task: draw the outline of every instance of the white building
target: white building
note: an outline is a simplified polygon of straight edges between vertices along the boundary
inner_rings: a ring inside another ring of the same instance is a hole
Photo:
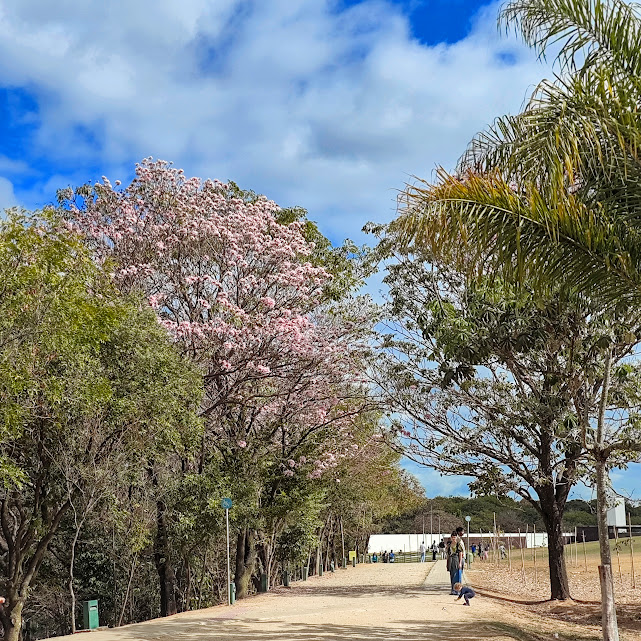
[[[607,525],[619,528],[625,528],[627,524],[626,521],[626,513],[624,500],[619,498],[614,506],[607,511]]]
[[[420,543],[424,541],[428,549],[434,541],[437,545],[443,538],[446,542],[450,534],[432,534],[426,533],[425,535],[419,534],[374,534],[369,537],[368,554],[379,553],[386,551],[418,552]],[[512,547],[519,548],[519,537],[525,541],[525,548],[542,547],[547,547],[548,541],[547,533],[523,533],[501,533],[499,539],[508,545],[508,539],[512,539]],[[493,535],[487,532],[479,533],[471,532],[469,536],[471,543],[485,542],[491,545]],[[567,532],[564,536],[568,542],[575,536]],[[467,534],[464,534],[464,541],[467,542]]]

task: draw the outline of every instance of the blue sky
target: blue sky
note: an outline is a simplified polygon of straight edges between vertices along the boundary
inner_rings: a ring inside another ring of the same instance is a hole
[[[31,209],[54,201],[56,189],[99,179],[103,175],[126,182],[136,161],[149,156],[171,160],[191,175],[234,180],[240,185],[264,193],[280,204],[305,206],[327,236],[340,243],[346,236],[365,243],[361,229],[366,221],[386,221],[395,215],[397,191],[414,176],[430,177],[436,166],[452,167],[472,136],[499,114],[517,111],[533,85],[551,72],[514,38],[498,34],[496,23],[498,3],[462,0],[109,0],[4,0],[0,5],[0,208],[18,204]],[[465,484],[423,471],[419,473],[430,494],[465,491]],[[630,473],[621,483],[633,485]]]

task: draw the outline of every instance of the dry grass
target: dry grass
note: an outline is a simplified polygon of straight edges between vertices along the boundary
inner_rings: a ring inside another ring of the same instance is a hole
[[[566,546],[566,557],[572,600],[567,602],[549,601],[550,593],[547,552],[545,548],[536,549],[536,563],[533,550],[524,550],[523,561],[520,550],[512,550],[512,564],[507,560],[480,562],[476,559],[468,576],[471,583],[489,596],[499,599],[525,604],[529,609],[539,614],[591,626],[598,626],[600,621],[600,589],[598,573],[599,557],[598,542]],[[616,601],[620,628],[634,634],[634,638],[641,638],[641,607],[640,603],[641,585],[641,538],[633,538],[634,565],[634,582],[632,570],[633,563],[629,539],[619,540],[618,547],[611,541]]]

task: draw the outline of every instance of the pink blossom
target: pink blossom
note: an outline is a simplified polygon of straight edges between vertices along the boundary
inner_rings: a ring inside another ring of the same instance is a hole
[[[118,268],[112,279],[123,292],[142,291],[179,350],[203,368],[208,424],[214,442],[247,450],[274,466],[282,464],[283,438],[290,458],[283,467],[287,477],[302,465],[309,466],[308,479],[319,479],[336,469],[348,457],[364,456],[354,447],[353,414],[364,378],[362,358],[366,345],[359,332],[368,321],[354,321],[362,315],[349,313],[348,322],[338,308],[328,313],[326,302],[318,295],[332,278],[325,269],[313,265],[310,259],[314,249],[304,236],[301,222],[283,226],[277,222],[278,205],[262,197],[248,203],[231,195],[222,182],[188,177],[167,162],[146,159],[136,167],[135,179],[125,188],[114,190],[106,179],[82,205],[67,204],[73,230],[84,235],[98,262],[112,261]],[[238,416],[237,434],[253,435],[245,441],[230,433],[228,416]]]

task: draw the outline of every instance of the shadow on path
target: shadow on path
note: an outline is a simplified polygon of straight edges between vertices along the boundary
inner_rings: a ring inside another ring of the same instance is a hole
[[[314,585],[309,587],[296,586],[295,592],[290,592],[297,597],[305,597],[324,598],[328,597],[359,598],[377,596],[400,597],[416,597],[430,595],[449,595],[449,589],[441,586],[429,585],[402,586],[382,585],[341,586],[337,585]],[[270,592],[274,594],[290,594],[289,588],[278,588]]]
[[[321,624],[284,624],[279,620],[247,619],[240,621],[222,621],[218,619],[205,619],[198,625],[189,625],[187,629],[172,629],[172,625],[168,622],[166,631],[156,631],[152,641],[162,641],[171,639],[177,641],[202,641],[216,639],[223,641],[275,641],[360,641],[378,640],[383,641],[445,641],[453,637],[458,641],[476,641],[486,639],[497,641],[549,641],[550,633],[529,632],[508,624],[491,622],[443,621],[434,622],[413,620],[401,621],[392,621],[391,624],[400,627],[382,627]],[[563,641],[577,640],[576,635],[567,635],[561,632],[557,638]],[[122,639],[140,639],[133,628]]]
[[[488,599],[514,604],[527,605],[538,605],[547,603],[551,603],[555,602],[550,599],[542,600],[523,600],[511,598],[492,592],[488,592],[477,588],[475,588],[476,593]]]

